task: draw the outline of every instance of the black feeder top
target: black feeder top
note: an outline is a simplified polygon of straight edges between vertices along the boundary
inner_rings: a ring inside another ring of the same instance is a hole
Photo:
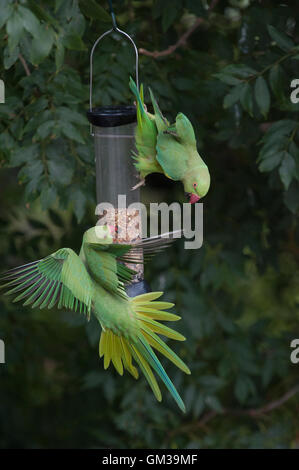
[[[121,105],[117,106],[104,106],[93,108],[87,111],[87,117],[89,121],[93,126],[102,127],[115,127],[136,122],[136,107],[131,105]]]

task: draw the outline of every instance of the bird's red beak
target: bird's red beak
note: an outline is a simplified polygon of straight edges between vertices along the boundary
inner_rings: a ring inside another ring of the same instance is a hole
[[[189,201],[191,205],[192,204],[198,202],[198,201],[200,198],[200,197],[193,193],[191,193]]]

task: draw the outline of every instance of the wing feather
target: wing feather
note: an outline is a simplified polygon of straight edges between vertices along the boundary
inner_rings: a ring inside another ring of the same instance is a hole
[[[58,303],[58,308],[69,308],[75,311],[82,311],[90,315],[92,295],[92,284],[90,278],[82,261],[73,250],[67,248],[63,248],[43,259],[9,270],[0,277],[1,288],[7,289],[6,295],[19,293],[13,302],[15,302],[26,299],[23,305],[32,305],[32,308],[38,307],[43,308],[47,307],[51,308]]]

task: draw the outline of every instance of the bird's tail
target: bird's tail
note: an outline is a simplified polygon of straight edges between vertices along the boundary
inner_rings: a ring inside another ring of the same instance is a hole
[[[142,127],[142,116],[147,113],[146,112],[144,106],[143,86],[142,83],[140,87],[140,92],[138,89],[136,84],[132,78],[131,76],[130,79],[129,85],[131,90],[135,96],[137,101],[137,117],[138,125]]]
[[[155,117],[156,124],[159,132],[163,132],[164,131],[168,128],[169,124],[169,123],[162,113],[157,102],[151,89],[149,88],[150,95],[152,103],[154,109]]]
[[[130,372],[134,378],[138,379],[138,371],[131,361],[134,359],[145,376],[157,400],[161,402],[162,398],[160,389],[152,370],[160,377],[182,411],[185,411],[185,406],[181,398],[176,389],[153,350],[155,349],[166,357],[185,373],[190,375],[190,370],[186,365],[166,344],[156,333],[160,334],[167,337],[181,341],[186,339],[174,330],[162,324],[156,320],[167,321],[176,321],[181,318],[174,314],[164,311],[174,305],[168,302],[156,301],[163,293],[161,292],[150,292],[152,293],[143,294],[130,299],[131,306],[137,317],[139,328],[139,333],[134,341],[119,335],[108,329],[102,331],[99,348],[100,357],[104,356],[104,368],[106,369],[109,365],[111,361],[119,374],[123,375],[124,368]]]

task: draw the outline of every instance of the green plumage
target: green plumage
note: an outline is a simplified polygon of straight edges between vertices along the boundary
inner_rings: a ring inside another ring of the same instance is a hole
[[[142,84],[139,92],[135,83],[131,77],[130,82],[130,87],[136,98],[137,116],[137,120],[138,124],[136,128],[135,137],[136,148],[138,153],[132,155],[135,161],[135,165],[142,178],[144,178],[149,174],[155,172],[164,173],[156,158],[156,151],[157,129],[154,116],[153,116],[145,110],[143,99],[143,89]]]
[[[198,153],[194,131],[191,123],[187,117],[182,113],[178,114],[174,124],[170,125],[168,121],[163,115],[151,90],[149,90],[154,111],[154,116],[147,112],[143,99],[143,89],[142,85],[139,93],[135,83],[131,77],[130,82],[130,87],[137,99],[137,119],[138,123],[135,136],[136,146],[138,153],[132,156],[136,161],[135,165],[143,179],[150,173],[158,172],[162,173],[168,178],[183,182],[185,192],[195,195],[195,200],[206,195],[209,189],[210,183],[210,176],[208,168]]]
[[[146,255],[162,249],[169,242],[163,238],[147,239],[131,245],[113,244],[107,227],[94,227],[85,232],[79,256],[70,248],[63,248],[41,260],[7,271],[1,278],[1,286],[7,290],[6,294],[18,294],[14,301],[25,300],[24,305],[30,304],[34,307],[51,308],[56,305],[60,308],[65,308],[84,313],[89,317],[92,312],[101,324],[102,330],[99,348],[100,357],[104,356],[104,367],[107,368],[111,361],[121,376],[125,368],[133,377],[138,378],[138,369],[132,364],[134,359],[148,381],[156,397],[160,401],[162,396],[153,371],[161,378],[180,408],[184,411],[184,404],[153,350],[153,348],[165,356],[186,373],[191,373],[183,362],[163,341],[158,334],[181,341],[186,338],[157,321],[177,321],[180,317],[165,311],[173,306],[172,303],[156,301],[163,293],[155,292],[131,298],[127,296],[124,285],[130,282],[134,272],[123,264],[124,261],[131,261],[142,252]]]

